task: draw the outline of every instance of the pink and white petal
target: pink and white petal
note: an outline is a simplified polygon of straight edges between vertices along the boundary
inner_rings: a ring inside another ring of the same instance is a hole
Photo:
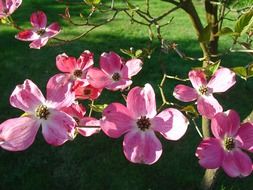
[[[211,88],[213,93],[225,92],[226,91],[230,88],[236,83],[235,75],[236,74],[229,69],[227,68],[221,68],[216,71],[210,80],[207,85],[208,88]]]
[[[238,149],[237,150],[229,152],[226,152],[224,155],[222,166],[225,172],[231,177],[245,177],[250,175],[252,171],[252,162],[249,156],[245,153]]]
[[[229,111],[217,113],[212,119],[211,122],[211,128],[213,135],[217,138],[222,138],[225,136],[233,137],[237,134],[240,124],[240,119],[238,114],[233,110],[227,110]]]
[[[253,152],[253,124],[248,122],[246,123],[241,124],[241,126],[238,131],[238,133],[236,139],[238,139],[241,143],[241,148],[242,148],[251,152]]]
[[[21,5],[22,1],[23,0],[6,0],[6,3],[8,9],[9,9],[8,13],[9,11],[9,14],[11,14]]]
[[[100,88],[101,89],[105,87],[106,86],[111,83],[111,80],[108,75],[107,75],[101,70],[97,68],[90,68],[87,73],[87,79],[90,84],[91,85],[96,88]]]
[[[142,68],[143,62],[139,59],[130,59],[132,60],[128,60],[125,65],[124,65],[122,70],[126,70],[127,75],[128,73],[128,78],[131,79],[131,77],[139,73]]]
[[[45,29],[45,34],[44,32],[43,37],[51,38],[55,36],[59,33],[61,29],[59,24],[55,22],[51,24]]]
[[[202,167],[206,168],[211,169],[219,168],[222,164],[223,159],[224,155],[224,152],[222,148],[219,140],[215,138],[207,138],[202,141],[197,148],[195,155],[199,158],[199,163]]]
[[[32,14],[30,18],[30,21],[32,26],[37,29],[45,29],[47,24],[47,18],[46,14],[42,11],[38,11],[33,13]]]
[[[18,108],[26,112],[33,112],[37,106],[45,102],[45,99],[40,90],[31,80],[26,79],[22,85],[17,85],[10,97],[10,104],[14,107]]]
[[[209,119],[213,118],[215,115],[216,114],[223,111],[223,109],[222,107],[216,99],[211,95],[207,96],[199,96],[197,100],[197,108],[200,114]]]
[[[94,54],[88,50],[85,50],[80,56],[78,60],[78,62],[77,60],[79,66],[78,67],[83,71],[87,70],[88,69],[92,66],[93,66],[94,62],[93,57],[94,59]]]
[[[67,76],[63,74],[57,74],[50,78],[47,84],[47,97],[48,103],[52,105],[52,107],[57,108],[55,109],[60,109],[64,107],[67,107],[73,104],[75,100],[75,95],[73,91],[71,90],[72,86],[72,83],[67,80],[69,79],[65,77]]]
[[[108,83],[105,88],[109,90],[115,91],[119,90],[123,90],[130,86],[132,84],[132,80],[126,79],[122,79],[118,81],[111,81],[111,83]]]
[[[35,49],[39,49],[44,46],[45,46],[48,41],[48,38],[46,37],[42,38],[40,38],[36,40],[35,40],[31,43],[29,45],[30,48]]]
[[[155,163],[160,157],[162,153],[162,146],[160,142],[156,136],[155,135],[153,131],[143,132],[138,132],[137,130],[133,130],[126,134],[124,138],[123,145],[124,153],[126,157],[130,162],[150,165]]]
[[[74,71],[76,67],[77,63],[76,58],[74,57],[68,57],[64,52],[63,54],[59,54],[56,58],[56,65],[57,67],[60,71],[70,73]]]
[[[108,75],[112,75],[113,73],[118,72],[120,71],[122,66],[122,62],[120,56],[117,54],[113,52],[108,52],[110,53],[103,53],[100,58],[100,66],[101,70],[108,74]]]
[[[84,108],[81,103],[80,105],[78,102],[74,102],[71,106],[62,108],[60,111],[62,111],[73,117],[78,119],[83,118],[86,112],[85,106]]]
[[[206,80],[206,76],[204,72],[200,70],[193,70],[189,72],[188,76],[190,80],[193,87],[197,90],[202,86],[206,86],[207,82]]]
[[[29,117],[18,117],[20,118],[15,118],[7,120],[0,125],[0,146],[4,149],[5,149],[9,151],[22,151],[26,149],[31,146],[35,139],[38,130],[40,125],[39,121]]]
[[[42,124],[42,133],[47,143],[55,146],[59,146],[63,144],[67,141],[69,140],[73,140],[75,136],[75,129],[76,123],[74,119],[66,113],[52,109],[49,110],[50,114],[48,119],[43,121]]]
[[[227,130],[227,133],[231,136],[235,136],[238,132],[240,125],[240,117],[238,113],[236,111],[232,110],[226,110],[228,111],[224,112],[227,116],[229,121],[230,122],[229,127]]]
[[[110,137],[114,138],[118,138],[119,137],[123,134],[127,132],[131,129],[135,127],[136,123],[128,109],[123,105],[119,103],[112,103],[105,108],[103,112],[103,117],[101,121],[101,127],[104,133]]]
[[[155,94],[153,89],[151,85],[147,83],[148,84],[145,84],[144,88],[138,87],[136,87],[130,90],[130,91],[128,94],[126,102],[127,102],[127,107],[134,116],[136,118],[138,118],[142,116],[146,116],[149,118],[153,118],[156,114],[156,103]]]
[[[70,57],[64,53],[63,54],[59,54],[56,58],[56,65],[59,70],[66,73],[73,73],[76,69],[77,65],[77,61],[75,57]]]
[[[35,31],[31,30],[26,30],[19,32],[16,36],[15,34],[15,38],[22,41],[33,41],[39,39],[40,37]]]
[[[224,112],[219,112],[221,113],[217,113],[211,120],[211,129],[214,136],[219,139],[223,139],[226,135],[229,130],[230,124],[229,120],[227,116]]]
[[[196,90],[193,88],[189,87],[185,85],[177,85],[174,89],[173,95],[175,98],[184,102],[188,102],[196,100],[198,98],[198,94]]]
[[[101,130],[100,126],[101,121],[96,119],[92,117],[84,117],[84,118],[80,120],[79,125],[81,127],[77,127],[77,129],[78,133],[82,135],[83,136],[88,137],[92,135],[100,132]]]
[[[189,124],[189,122],[187,118],[179,111],[177,109],[171,108],[169,108],[164,110],[151,120],[151,125],[154,130],[160,132],[166,139],[171,140],[177,140],[181,138],[185,133]]]
[[[101,131],[101,128],[91,127],[77,127],[77,129],[78,133],[85,137],[88,137],[98,133]]]

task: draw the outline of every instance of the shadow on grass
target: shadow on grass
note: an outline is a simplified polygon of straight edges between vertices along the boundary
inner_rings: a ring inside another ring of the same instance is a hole
[[[170,142],[160,138],[163,145],[163,155],[157,163],[151,166],[137,165],[129,163],[124,157],[122,150],[122,138],[116,140],[110,139],[101,133],[89,138],[83,138],[79,136],[72,142],[68,142],[64,146],[56,148],[46,144],[40,132],[38,134],[35,142],[27,151],[16,153],[0,150],[0,170],[1,176],[0,189],[57,189],[129,189],[133,190],[146,189],[198,189],[203,171],[194,155],[195,149],[201,140],[192,126],[190,126],[185,136],[178,142]],[[9,96],[16,85],[22,83],[27,78],[32,79],[41,89],[45,89],[46,83],[50,76],[58,72],[55,66],[55,56],[64,52],[70,55],[78,56],[83,50],[88,49],[95,53],[95,61],[98,65],[99,56],[102,52],[111,50],[119,53],[119,49],[132,47],[141,48],[146,44],[146,39],[101,34],[94,36],[92,40],[86,39],[63,46],[55,47],[46,47],[39,51],[29,49],[27,43],[19,42],[12,37],[15,33],[1,35],[0,39],[1,49],[0,58],[1,62],[0,79],[0,86],[2,97],[0,105],[1,111],[1,122],[8,118],[15,117],[22,113],[9,106],[8,101]],[[187,62],[181,59],[173,52],[166,54],[161,54],[158,48],[150,60],[145,60],[143,69],[139,75],[134,78],[134,85],[143,85],[147,82],[151,83],[160,99],[157,86],[162,77],[161,63],[165,66],[167,73],[185,78],[190,68],[200,66],[199,62]],[[232,108],[238,110],[243,118],[251,111],[253,103],[252,96],[253,89],[252,80],[246,83],[238,78],[238,84],[225,94],[217,95],[218,99],[224,104],[225,110]],[[231,180],[222,173],[217,185],[218,190],[223,186],[227,188],[244,189],[253,184],[251,178]],[[198,58],[201,54],[195,41],[188,40],[186,41],[177,41],[187,54]],[[224,57],[223,62],[226,67],[234,66],[239,63],[244,64],[241,60],[247,64],[250,60],[245,55],[239,54]],[[119,92],[114,95],[106,91],[101,99],[107,104],[120,97]],[[172,96],[173,86],[178,83],[169,80],[166,84],[166,95],[174,101]],[[157,43],[153,45],[159,47]]]

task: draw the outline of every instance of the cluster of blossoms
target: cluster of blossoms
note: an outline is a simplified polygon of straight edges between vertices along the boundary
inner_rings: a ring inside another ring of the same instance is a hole
[[[240,119],[238,114],[233,110],[229,110],[224,113],[222,107],[217,100],[213,97],[213,93],[218,93],[226,91],[235,84],[235,74],[227,68],[221,68],[216,71],[208,82],[207,81],[205,72],[198,70],[189,71],[189,78],[193,87],[193,88],[183,85],[178,85],[175,87],[173,95],[178,99],[185,102],[193,101],[197,99],[197,107],[199,114],[211,120],[211,130],[214,137],[206,138],[201,142],[196,151],[196,155],[199,159],[199,164],[205,168],[213,169],[222,167],[227,174],[232,177],[247,176],[251,174],[252,170],[252,162],[249,156],[240,149],[243,149],[252,152],[253,144],[253,124],[248,122],[240,125]]]
[[[130,89],[132,78],[142,70],[142,61],[138,59],[125,60],[114,52],[104,53],[100,56],[99,68],[94,67],[93,53],[85,49],[78,59],[64,53],[56,56],[56,65],[60,72],[49,79],[45,98],[38,87],[30,80],[25,80],[23,84],[16,86],[10,97],[10,105],[26,112],[20,117],[9,119],[0,124],[0,146],[4,149],[11,151],[21,151],[27,149],[34,141],[40,126],[42,127],[42,133],[47,143],[55,146],[59,146],[75,138],[77,134],[87,137],[102,131],[111,138],[118,138],[124,134],[123,147],[125,158],[134,163],[153,164],[159,159],[162,153],[162,145],[155,133],[160,134],[166,139],[174,141],[178,140],[186,133],[189,121],[178,109],[168,108],[157,114],[155,93],[151,85],[147,83],[144,87],[135,87]],[[249,122],[241,124],[239,116],[234,110],[223,111],[222,107],[212,94],[225,92],[235,84],[235,74],[227,68],[219,68],[208,81],[204,70],[193,70],[189,72],[189,78],[193,88],[181,84],[176,86],[173,93],[175,98],[184,102],[191,102],[196,100],[197,108],[200,115],[210,120],[213,137],[204,138],[195,152],[201,166],[211,169],[222,167],[227,174],[232,177],[247,176],[251,174],[253,168],[251,159],[244,151],[253,152],[253,124]],[[30,18],[32,28],[20,32],[14,37],[23,41],[31,41],[30,48],[39,49],[60,32],[60,25],[55,22],[47,26],[47,15],[41,11],[33,12]],[[114,102],[110,104],[103,110],[101,119],[97,119],[86,115],[86,108],[78,101],[83,100],[95,101],[104,89],[112,91],[123,91],[129,88],[130,90],[126,98],[126,106],[120,103]],[[22,0],[0,0],[0,20],[9,17],[21,4]]]

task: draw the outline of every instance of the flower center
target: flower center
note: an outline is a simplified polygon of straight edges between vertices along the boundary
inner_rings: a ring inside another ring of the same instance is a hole
[[[140,117],[142,118],[138,119],[137,124],[138,128],[143,131],[144,131],[150,128],[151,124],[149,118],[146,117],[146,116],[142,116]]]
[[[39,29],[36,33],[41,36],[42,35],[46,32],[45,31],[44,29]]]
[[[91,89],[86,89],[83,91],[84,95],[86,95],[87,96],[91,94]]]
[[[80,70],[75,70],[73,74],[75,77],[80,78],[82,75],[82,71]]]
[[[45,121],[48,117],[50,113],[47,107],[48,106],[43,105],[41,105],[37,107],[35,111],[35,116],[41,119],[45,119]]]
[[[233,138],[231,137],[226,137],[224,140],[224,146],[225,150],[230,151],[234,149],[235,147],[235,142]]]
[[[115,73],[112,75],[112,79],[115,81],[119,81],[120,79],[120,74],[119,73]]]
[[[203,95],[206,95],[208,92],[208,88],[204,86],[202,86],[199,88],[199,92]]]

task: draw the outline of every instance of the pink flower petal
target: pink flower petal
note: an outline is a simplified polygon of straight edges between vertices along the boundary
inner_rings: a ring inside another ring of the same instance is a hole
[[[155,94],[153,89],[151,85],[147,83],[148,84],[145,84],[144,88],[138,87],[136,87],[130,90],[127,97],[127,108],[131,111],[129,112],[133,113],[135,118],[141,117],[142,116],[146,116],[149,118],[153,118],[156,114],[156,105]]]
[[[181,138],[185,133],[187,129],[189,123],[187,119],[181,112],[176,109],[170,108],[168,108],[160,113],[155,117],[151,120],[152,125],[154,130],[160,132],[166,139],[171,140],[177,140]]]
[[[56,58],[56,65],[57,67],[60,71],[70,73],[74,71],[76,67],[77,63],[76,58],[74,57],[68,57],[64,52],[63,54],[59,54]]]
[[[123,105],[119,103],[113,103],[109,105],[108,105],[103,112],[103,116],[104,116],[101,122],[101,127],[104,133],[110,137],[115,138],[117,138],[128,131],[136,125],[136,124],[131,114],[127,108]]]
[[[18,108],[26,112],[33,112],[37,106],[45,102],[45,99],[40,90],[33,82],[27,79],[27,80],[23,81],[25,82],[21,85],[17,85],[10,97],[10,104],[14,107]]]
[[[8,10],[9,8],[8,13],[10,15],[21,5],[22,1],[23,0],[6,0],[6,3]]]
[[[48,38],[46,37],[42,38],[40,38],[36,40],[29,44],[29,47],[33,49],[39,49],[44,46],[45,46],[48,41]]]
[[[229,69],[225,68],[221,68],[216,71],[206,86],[212,89],[212,92],[224,92],[226,91],[233,86],[236,82],[235,77],[235,73],[233,72]]]
[[[117,54],[113,52],[108,52],[110,53],[103,53],[100,58],[100,66],[101,70],[108,74],[108,75],[112,75],[113,73],[118,72],[120,71],[122,66],[122,62],[120,56]]]
[[[111,81],[111,82],[107,84],[105,88],[109,90],[115,91],[119,90],[123,90],[130,86],[132,84],[132,80],[126,79],[121,79],[118,81]]]
[[[245,177],[251,174],[252,170],[252,162],[249,156],[240,150],[239,149],[231,152],[226,152],[224,155],[224,159],[222,165],[223,168],[226,173],[231,177]]]
[[[24,41],[33,41],[39,39],[40,37],[37,33],[32,30],[26,30],[19,32],[15,37],[16,39]]]
[[[84,71],[85,70],[89,69],[94,63],[93,59],[94,55],[93,53],[88,50],[85,50],[80,56],[77,62],[78,62],[79,68]]]
[[[60,110],[62,111],[73,117],[78,119],[83,118],[86,112],[85,106],[84,108],[81,103],[80,105],[78,102],[73,103],[71,106],[68,107],[64,107],[63,109]]]
[[[160,157],[162,153],[162,146],[160,142],[156,136],[155,135],[153,131],[146,132],[142,132],[132,131],[125,135],[123,143],[124,153],[126,157],[130,162],[137,163],[146,164],[150,165],[155,163]]]
[[[198,98],[198,94],[196,90],[193,88],[183,85],[177,85],[174,89],[173,95],[175,98],[184,102],[188,102],[196,100]]]
[[[82,135],[83,136],[88,137],[94,134],[99,133],[101,129],[100,126],[100,120],[94,119],[96,118],[88,117],[84,117],[84,118],[80,120],[79,125],[81,127],[77,127],[77,129],[78,133]],[[84,127],[85,126],[87,127]]]
[[[74,119],[67,114],[63,112],[51,109],[50,112],[49,118],[42,123],[42,133],[47,143],[52,145],[57,146],[64,144],[65,142],[69,140],[73,140],[75,136],[75,129],[76,123]]]
[[[199,70],[194,70],[190,71],[188,75],[191,82],[194,88],[197,90],[202,86],[206,86],[207,83],[205,73],[203,71]]]
[[[248,122],[243,124],[242,124],[240,128],[239,129],[237,139],[239,138],[239,140],[241,143],[242,144],[241,147],[242,148],[251,152],[253,152],[253,124]]]
[[[139,59],[130,59],[132,60],[128,60],[125,65],[122,70],[127,70],[126,71],[128,75],[128,78],[131,79],[131,77],[139,73],[142,68],[143,62]],[[123,72],[125,71],[121,71]]]
[[[70,106],[75,100],[75,96],[74,92],[71,91],[72,83],[68,82],[64,74],[57,74],[50,78],[47,84],[47,100],[51,103],[49,104],[55,105],[52,107],[59,109],[61,108]]]
[[[197,108],[200,114],[204,116],[209,119],[211,119],[215,114],[223,111],[223,109],[219,103],[213,96],[214,95],[211,95],[207,96],[199,96],[197,102]]]
[[[93,87],[101,89],[105,87],[106,86],[111,83],[111,81],[107,75],[101,70],[97,68],[90,68],[87,73],[87,79],[88,81]]]
[[[26,149],[31,146],[35,139],[38,130],[40,125],[39,122],[32,118],[28,117],[18,117],[20,118],[15,118],[7,120],[0,125],[0,146],[4,149],[11,151],[21,151]]]
[[[219,140],[214,138],[207,138],[209,139],[204,139],[197,148],[195,155],[199,158],[199,163],[202,167],[206,168],[211,169],[219,168],[222,164],[223,159],[224,155],[223,150],[222,148]]]
[[[30,21],[32,26],[38,29],[45,29],[46,27],[47,22],[47,18],[46,14],[42,11],[38,11],[33,13],[32,14],[30,18]]]
[[[94,88],[93,86],[89,85],[87,86],[80,86],[75,89],[75,95],[77,99],[88,99],[93,100],[97,99],[100,95],[102,91],[102,89]]]
[[[224,136],[228,136],[233,137],[237,134],[240,124],[240,120],[239,116],[236,112],[232,110],[229,110],[225,112],[218,113],[212,118],[211,123],[211,128],[213,135],[217,138],[223,138]]]
[[[43,37],[51,38],[57,35],[60,31],[60,29],[61,29],[59,24],[55,22],[51,24],[45,29],[45,34],[44,32]]]

